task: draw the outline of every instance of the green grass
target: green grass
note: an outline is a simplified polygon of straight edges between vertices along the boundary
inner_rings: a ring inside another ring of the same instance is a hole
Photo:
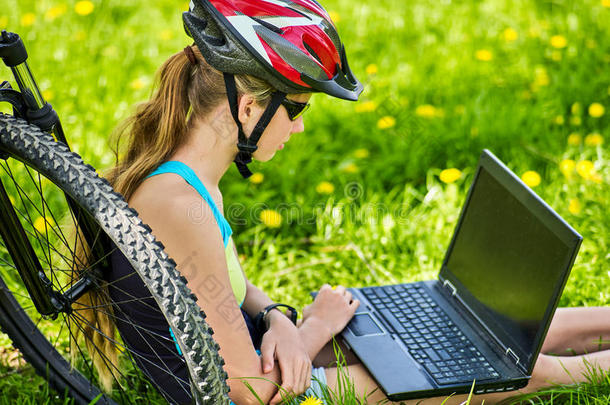
[[[330,0],[323,4],[339,16],[337,26],[345,43],[351,67],[366,86],[360,103],[351,103],[316,94],[305,118],[306,132],[298,135],[268,164],[255,163],[252,168],[265,176],[260,184],[242,180],[233,167],[222,182],[226,215],[234,228],[235,238],[248,277],[275,300],[301,306],[309,303],[309,293],[325,282],[355,286],[423,280],[436,277],[481,149],[489,148],[520,176],[531,169],[540,175],[541,183],[533,189],[585,237],[560,306],[610,305],[608,262],[610,217],[607,209],[610,198],[609,131],[610,113],[610,9],[598,1],[459,0],[406,2],[397,0],[364,1]],[[59,114],[72,147],[96,168],[105,169],[113,163],[107,138],[115,125],[131,111],[133,104],[148,97],[155,69],[167,56],[190,43],[182,29],[179,9],[186,5],[169,1],[145,2],[94,1],[94,11],[85,17],[75,14],[73,4],[58,1],[0,0],[0,27],[20,33],[26,43],[33,72]],[[554,388],[535,403],[554,404],[608,404],[609,376],[597,373],[588,385]],[[26,370],[21,372],[1,371],[0,392],[12,392],[19,403],[54,401],[42,381]],[[586,178],[573,171],[568,179],[558,168],[562,160],[591,161],[598,177]],[[276,210],[281,216],[279,227],[267,227],[259,218],[263,209]],[[438,179],[442,169],[458,168],[463,174],[455,183],[446,184]],[[589,115],[589,105],[599,102],[607,110],[600,118]],[[386,129],[377,128],[380,118],[390,116],[396,124]],[[557,34],[566,39],[566,47],[556,49],[550,41]],[[606,142],[596,146],[584,143],[595,132]],[[315,191],[320,182],[332,183],[325,194]],[[518,33],[515,41],[506,41],[508,27]],[[8,69],[0,68],[1,79],[12,78]],[[61,11],[53,19],[50,10]],[[1,335],[0,344],[9,344]]]

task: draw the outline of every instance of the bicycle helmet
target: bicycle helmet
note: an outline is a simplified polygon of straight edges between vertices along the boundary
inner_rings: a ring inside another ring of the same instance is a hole
[[[212,66],[223,73],[232,115],[238,127],[238,154],[235,161],[242,176],[247,177],[251,174],[246,165],[251,162],[251,155],[257,148],[257,142],[287,93],[321,92],[343,99],[356,101],[364,86],[354,76],[348,65],[344,47],[328,14],[320,4],[313,0],[191,0],[189,10],[183,13],[183,20],[186,33],[193,38],[206,61]],[[277,90],[249,138],[244,134],[237,116],[237,96],[233,74],[248,74],[265,80]]]

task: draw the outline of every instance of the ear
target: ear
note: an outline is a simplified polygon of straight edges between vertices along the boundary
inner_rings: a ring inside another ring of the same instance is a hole
[[[248,121],[252,119],[252,118],[255,113],[255,108],[257,105],[255,100],[253,96],[249,94],[244,94],[239,98],[238,103],[238,118],[244,127]]]

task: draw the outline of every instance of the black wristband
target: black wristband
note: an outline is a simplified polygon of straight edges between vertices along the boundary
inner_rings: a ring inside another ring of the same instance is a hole
[[[267,330],[267,326],[265,320],[265,316],[272,310],[279,307],[284,307],[290,310],[290,314],[289,318],[292,322],[292,323],[296,325],[297,317],[299,312],[294,308],[288,305],[279,303],[275,303],[265,307],[262,311],[258,313],[254,319],[254,325],[256,329],[262,333],[265,333]]]

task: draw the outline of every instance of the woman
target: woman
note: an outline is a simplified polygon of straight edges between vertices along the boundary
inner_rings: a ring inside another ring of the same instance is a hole
[[[262,377],[270,382],[255,378],[247,380],[265,403],[278,404],[281,398],[273,381],[292,393],[320,394],[322,383],[334,389],[337,377],[336,367],[322,368],[334,361],[329,340],[346,326],[359,304],[344,287],[323,286],[313,303],[304,309],[302,322],[297,326],[278,308],[270,308],[273,300],[248,281],[239,264],[229,225],[222,215],[223,199],[217,184],[234,161],[243,177],[251,175],[246,165],[252,160],[269,161],[294,134],[304,131],[302,116],[313,91],[356,101],[363,87],[350,71],[343,47],[333,25],[324,9],[312,0],[264,0],[250,3],[236,0],[195,0],[183,16],[186,30],[196,43],[173,56],[161,67],[158,92],[129,120],[130,140],[126,156],[109,176],[111,182],[138,212],[177,263],[206,314],[225,361],[231,400],[238,404],[258,403],[238,377]],[[589,343],[610,330],[608,309],[558,311],[544,350],[557,351],[570,347],[580,353],[594,349]],[[112,296],[116,302],[126,302],[122,293],[138,296],[146,289],[124,276],[131,271],[119,251],[113,255]],[[529,391],[544,385],[547,377],[559,382],[567,382],[555,358],[540,356]],[[188,402],[191,397],[187,387],[168,384],[149,364],[141,363],[153,381],[172,402]],[[376,385],[364,367],[349,356],[348,371],[360,393],[375,391]],[[146,314],[149,318],[141,322],[158,323],[158,334],[167,337],[171,332],[164,320],[132,305],[119,305],[119,309],[139,319]],[[146,351],[133,327],[119,322],[117,326],[128,345]],[[165,340],[151,350],[159,357],[179,350]],[[587,355],[609,369],[609,355],[602,352],[601,356]],[[580,364],[571,357],[563,360],[572,371],[579,371]],[[371,403],[385,398],[378,389],[369,398]],[[185,365],[173,364],[177,375],[186,375]],[[488,403],[507,394],[481,396]],[[573,323],[579,324],[580,334],[568,333]],[[583,322],[584,311],[593,318]],[[433,398],[425,403],[441,403]]]

